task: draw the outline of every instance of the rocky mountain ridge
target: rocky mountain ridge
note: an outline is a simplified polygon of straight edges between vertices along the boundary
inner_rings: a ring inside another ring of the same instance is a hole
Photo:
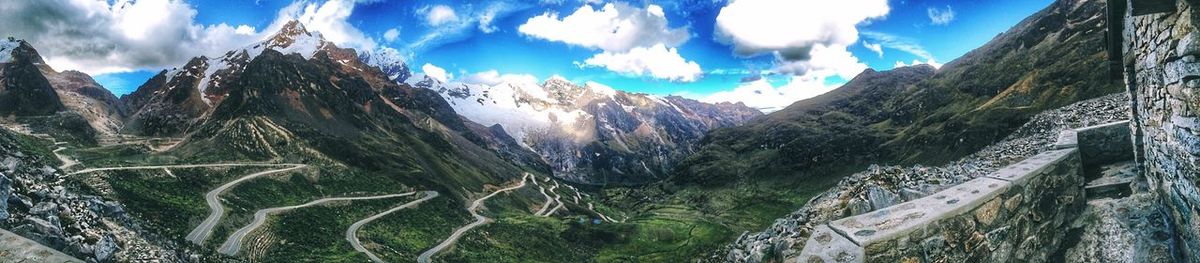
[[[45,63],[34,47],[25,41],[10,38],[0,42],[0,66],[4,67],[0,71],[0,114],[17,118],[7,123],[26,125],[40,132],[61,135],[83,143],[93,143],[97,134],[115,134],[123,124],[123,119],[127,111],[115,96],[85,73],[74,71],[58,72]]]
[[[298,54],[309,60],[319,51],[337,52],[335,47],[318,33],[307,31],[302,23],[290,21],[274,35],[260,42],[239,49],[231,50],[218,57],[211,58],[204,56],[194,58],[181,67],[170,70],[163,70],[142,85],[134,92],[128,95],[122,96],[121,100],[131,112],[125,132],[144,135],[156,135],[175,136],[182,135],[202,117],[225,98],[230,91],[232,84],[239,79],[249,63],[267,50],[273,50],[285,54]]]
[[[446,83],[418,73],[403,81],[412,86],[437,91],[459,115],[486,126],[499,126],[510,135],[522,146],[536,152],[551,167],[557,177],[578,183],[598,185],[627,185],[642,184],[660,180],[684,158],[696,150],[695,146],[708,131],[716,128],[737,126],[761,115],[759,111],[741,104],[726,103],[710,104],[676,96],[663,97],[620,91],[599,83],[589,82],[579,85],[556,76],[539,83],[531,79],[507,79],[495,85],[452,82]]]

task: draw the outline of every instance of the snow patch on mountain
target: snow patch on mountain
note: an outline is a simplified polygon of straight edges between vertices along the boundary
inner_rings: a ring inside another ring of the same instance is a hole
[[[552,129],[559,129],[582,138],[587,132],[579,122],[591,119],[592,115],[578,108],[563,107],[562,103],[551,99],[550,94],[535,82],[527,82],[507,80],[497,85],[468,84],[455,82],[443,83],[424,74],[417,73],[404,82],[412,86],[438,91],[459,114],[475,122],[486,126],[501,125],[507,133],[517,139],[522,146],[529,147],[526,138],[531,132],[543,132]]]
[[[20,46],[20,41],[11,38],[7,38],[9,39],[0,40],[0,63],[10,63],[13,61],[13,57],[12,53],[16,48]]]

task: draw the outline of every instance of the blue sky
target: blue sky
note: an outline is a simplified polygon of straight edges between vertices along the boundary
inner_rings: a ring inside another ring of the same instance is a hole
[[[343,1],[243,0],[144,0],[128,3],[124,0],[108,0],[114,21],[122,21],[118,6],[143,7],[153,14],[157,7],[171,19],[137,21],[142,24],[163,23],[149,32],[170,32],[178,22],[184,44],[145,44],[149,49],[166,46],[179,51],[128,59],[136,50],[107,54],[94,62],[72,56],[89,53],[35,43],[57,69],[71,68],[94,74],[97,80],[118,95],[127,94],[159,70],[183,64],[187,57],[214,54],[266,35],[282,20],[299,18],[340,45],[364,49],[392,48],[399,51],[418,73],[425,64],[445,69],[448,81],[467,81],[471,75],[492,70],[501,75],[531,75],[540,80],[556,75],[580,83],[592,80],[622,90],[663,95],[682,95],[708,101],[741,101],[763,109],[777,108],[797,99],[819,94],[841,84],[866,67],[887,71],[901,62],[946,63],[979,46],[1031,14],[1049,5],[1052,0],[856,0],[834,1],[711,0],[645,1],[587,3],[572,0],[508,1],[374,0]],[[593,11],[576,17],[578,21],[593,22],[605,15],[615,15],[621,27],[575,30],[567,21],[583,8]],[[55,39],[34,30],[25,33],[18,29],[6,34],[48,43]],[[616,29],[631,30],[639,36],[628,38],[593,37]],[[151,41],[128,36],[117,40],[95,40],[137,45]],[[222,43],[219,47],[193,48],[204,43]],[[531,26],[541,16],[540,27]],[[751,15],[735,15],[735,9]]]

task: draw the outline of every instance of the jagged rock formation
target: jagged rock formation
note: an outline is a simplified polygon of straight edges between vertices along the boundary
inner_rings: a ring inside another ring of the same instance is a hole
[[[124,106],[116,96],[96,82],[92,77],[82,72],[73,71],[56,72],[47,68],[43,69],[43,73],[52,84],[66,108],[82,116],[98,133],[111,135],[118,133],[126,113]]]
[[[1200,166],[1200,120],[1197,116],[1200,103],[1199,91],[1200,63],[1196,61],[1200,53],[1200,22],[1194,18],[1200,14],[1200,7],[1193,1],[1134,2],[1132,7],[1124,8],[1125,2],[1112,3],[1109,7],[1114,14],[1111,19],[1125,18],[1121,25],[1124,42],[1111,48],[1125,56],[1119,62],[1124,69],[1124,79],[1132,99],[1133,108],[1132,115],[1133,137],[1138,162],[1142,166],[1151,191],[1166,212],[1175,231],[1174,239],[1178,242],[1185,261],[1200,261]]]
[[[41,67],[48,67],[37,52],[25,41],[10,38],[6,40],[0,40],[0,115],[7,116],[40,116],[51,115],[64,109],[63,105],[50,82],[41,73]]]
[[[742,104],[722,103],[710,104],[675,96],[663,97],[618,91],[604,85],[590,82],[580,86],[558,77],[551,78],[540,84],[529,80],[510,79],[496,85],[451,83],[443,83],[422,74],[415,74],[405,81],[410,85],[437,91],[458,113],[475,122],[485,125],[499,125],[522,145],[538,153],[553,170],[556,177],[579,183],[600,185],[611,184],[623,185],[647,183],[660,180],[684,158],[696,151],[696,146],[709,130],[739,125],[762,114]]]

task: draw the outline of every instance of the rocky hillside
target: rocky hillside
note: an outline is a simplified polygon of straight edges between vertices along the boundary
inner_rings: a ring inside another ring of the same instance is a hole
[[[146,235],[126,212],[121,204],[81,191],[66,182],[67,174],[53,167],[58,166],[49,149],[54,146],[50,141],[18,134],[0,127],[0,196],[5,196],[8,202],[0,202],[0,228],[6,229],[45,245],[89,262],[125,262],[148,258],[155,258],[169,262],[182,262],[184,257],[176,247],[151,245],[148,239],[153,240],[153,235]]]
[[[453,108],[457,113],[476,123],[502,128],[522,146],[533,150],[552,168],[556,177],[579,183],[598,185],[624,185],[641,184],[661,180],[683,159],[695,151],[696,146],[709,130],[739,125],[762,114],[742,104],[721,103],[710,104],[679,97],[663,97],[619,91],[598,83],[588,82],[581,86],[557,77],[538,83],[528,80],[508,80],[495,85],[454,83],[443,83],[421,74],[414,74],[404,82],[413,86],[437,91]]]
[[[1120,87],[1107,79],[1105,67],[1103,1],[1060,0],[979,48],[947,64],[935,72],[927,68],[920,74],[907,73],[913,69],[898,69],[891,73],[866,72],[835,92],[817,98],[801,101],[746,127],[714,132],[705,142],[700,153],[692,156],[680,170],[678,182],[704,182],[745,177],[765,176],[802,177],[820,175],[842,175],[863,169],[868,163],[937,164],[960,158],[1002,138],[1027,121],[1033,114],[1083,100],[1121,91]]]
[[[796,103],[786,108],[738,127],[713,131],[704,141],[701,150],[684,162],[676,179],[679,184],[722,185],[742,177],[821,174],[859,170],[859,165],[886,157],[879,150],[895,131],[875,126],[891,117],[889,110],[897,106],[889,102],[935,74],[935,68],[925,65],[880,72],[868,69],[844,85],[828,93]]]
[[[451,189],[443,193],[466,193],[487,183],[519,177],[520,154],[507,151],[512,145],[502,136],[476,134],[488,129],[470,129],[479,125],[463,120],[434,92],[393,82],[380,68],[363,63],[355,50],[341,48],[324,40],[319,33],[306,31],[301,24],[292,22],[263,43],[227,54],[223,65],[197,58],[175,74],[160,74],[157,78],[172,75],[164,90],[140,90],[124,100],[132,104],[143,104],[138,113],[132,116],[131,125],[141,120],[143,132],[168,132],[147,123],[155,108],[197,110],[193,113],[165,115],[172,121],[182,123],[186,138],[172,153],[198,159],[231,160],[285,160],[303,162],[335,163],[369,171],[402,171],[406,182],[417,182],[433,189]],[[192,95],[178,100],[170,95],[189,90]],[[224,69],[214,70],[207,65],[221,65]],[[151,95],[147,103],[141,94]],[[192,86],[197,81],[209,84]],[[212,77],[203,72],[216,72]]]
[[[58,72],[45,63],[34,47],[25,41],[10,39],[0,42],[0,84],[0,115],[20,117],[14,123],[26,125],[40,133],[62,135],[75,141],[86,143],[94,142],[96,134],[114,134],[121,128],[126,111],[123,106],[114,95],[94,81],[89,75],[76,71]]]
[[[939,166],[874,166],[839,181],[835,187],[822,192],[799,209],[776,221],[765,231],[743,235],[729,247],[728,255],[722,255],[727,262],[761,262],[773,259],[789,258],[799,253],[814,226],[839,218],[861,214],[922,197],[969,180],[986,175],[1006,166],[1049,149],[1054,143],[1061,131],[1127,119],[1129,110],[1128,95],[1114,94],[1073,104],[1039,114],[1003,140],[954,162]]]

